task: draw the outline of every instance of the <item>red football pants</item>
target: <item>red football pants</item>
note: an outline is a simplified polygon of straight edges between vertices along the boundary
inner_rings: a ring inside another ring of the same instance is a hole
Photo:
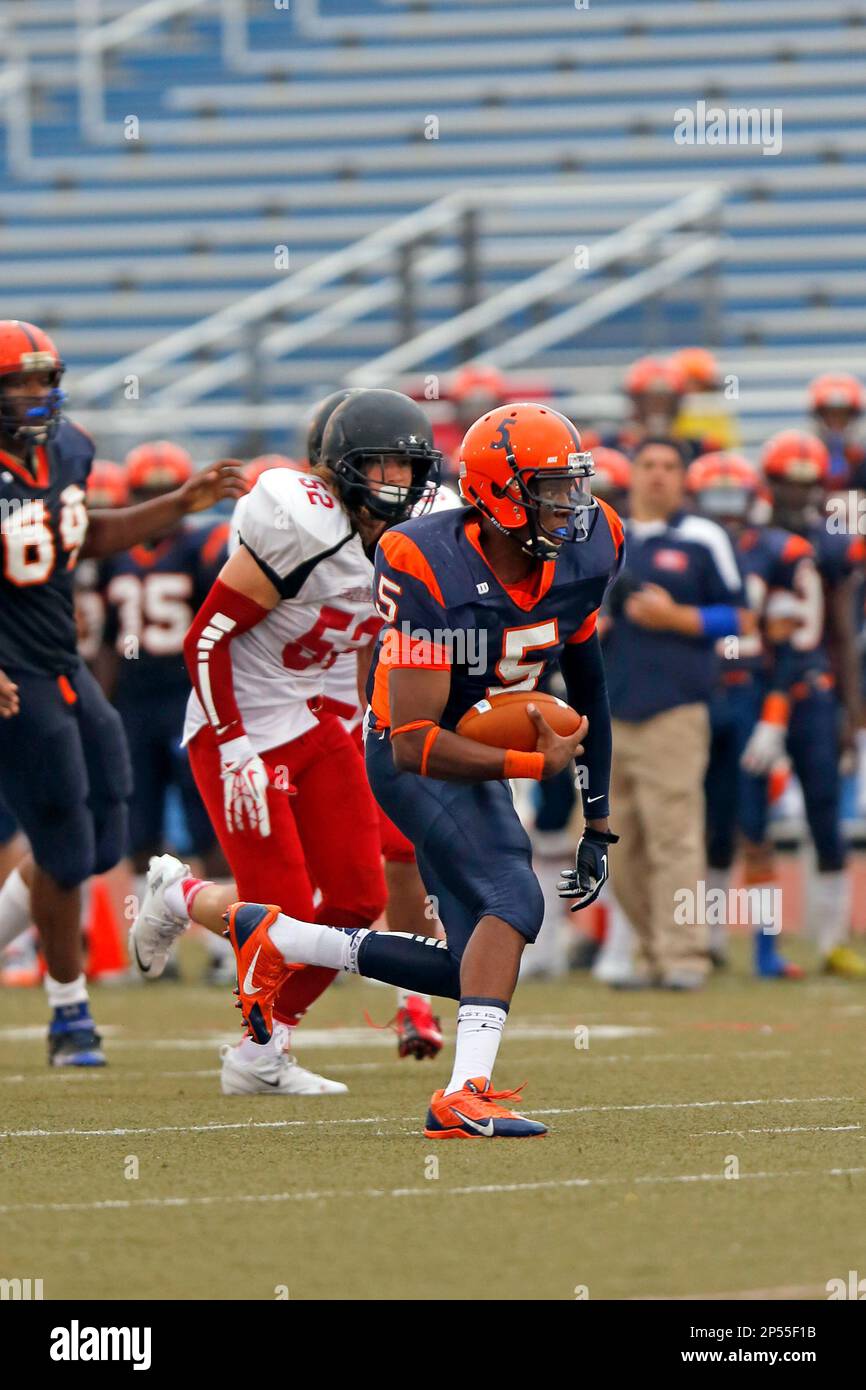
[[[211,727],[202,728],[189,743],[190,764],[212,824],[235,879],[240,900],[273,903],[293,917],[344,927],[369,927],[383,912],[387,893],[382,869],[378,812],[356,746],[336,715],[321,714],[317,725],[298,738],[261,754],[276,784],[267,791],[272,833],[266,839],[251,831],[229,831],[225,821],[224,796],[218,747]],[[292,972],[276,997],[274,1013],[278,1020],[292,1026],[335,977],[335,970],[304,966]],[[312,904],[315,887],[323,896],[317,909]],[[290,784],[297,790],[292,796],[279,789]]]

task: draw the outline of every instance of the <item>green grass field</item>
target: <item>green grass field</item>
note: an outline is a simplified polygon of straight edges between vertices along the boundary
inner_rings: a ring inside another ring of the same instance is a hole
[[[828,1279],[866,1270],[863,1039],[866,990],[817,977],[802,985],[751,982],[738,955],[736,967],[698,997],[613,993],[582,976],[519,988],[497,1068],[497,1085],[527,1083],[524,1109],[549,1121],[550,1136],[532,1143],[432,1143],[420,1133],[429,1093],[448,1076],[448,1065],[398,1061],[390,1036],[365,1029],[363,1010],[384,1021],[394,994],[354,980],[328,992],[295,1042],[303,1062],[349,1083],[350,1095],[330,1098],[224,1097],[219,1093],[217,1044],[234,1035],[229,995],[194,984],[104,988],[95,992],[94,1011],[106,1034],[110,1066],[100,1073],[52,1074],[44,1062],[44,1002],[39,991],[5,991],[0,1032],[0,1229],[0,1277],[43,1278],[45,1298],[275,1298],[281,1285],[292,1299],[572,1299],[581,1285],[592,1299],[731,1295],[821,1298]],[[575,1048],[575,1027],[588,1027],[589,1046]],[[453,1005],[443,1011],[453,1034]],[[185,962],[197,970],[194,945]]]

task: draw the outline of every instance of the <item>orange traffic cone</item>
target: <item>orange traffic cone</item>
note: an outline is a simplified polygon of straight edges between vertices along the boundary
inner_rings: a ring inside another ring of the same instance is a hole
[[[120,928],[107,886],[101,877],[96,877],[90,883],[90,910],[86,933],[88,946],[87,977],[92,980],[122,974],[128,969],[128,961]]]

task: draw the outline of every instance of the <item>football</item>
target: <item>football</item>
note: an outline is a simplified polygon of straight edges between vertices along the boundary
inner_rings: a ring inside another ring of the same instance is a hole
[[[456,733],[489,746],[520,751],[535,751],[538,732],[527,711],[528,704],[534,704],[559,736],[572,735],[577,729],[582,717],[564,701],[548,693],[527,691],[505,691],[476,702],[458,721]]]

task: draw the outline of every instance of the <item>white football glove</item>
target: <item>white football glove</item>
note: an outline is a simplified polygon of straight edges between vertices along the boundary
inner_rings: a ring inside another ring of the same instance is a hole
[[[224,790],[225,819],[229,832],[241,832],[246,828],[266,839],[271,832],[267,793],[270,781],[267,767],[253,749],[245,734],[220,746],[221,768]]]
[[[783,725],[760,719],[755,726],[743,751],[740,761],[741,767],[752,775],[768,775],[776,764],[784,760],[787,735],[787,728]]]

